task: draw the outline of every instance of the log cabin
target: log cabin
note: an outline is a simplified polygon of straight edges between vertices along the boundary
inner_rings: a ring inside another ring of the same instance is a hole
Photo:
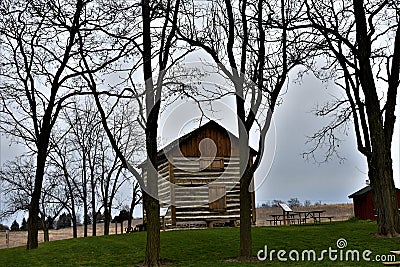
[[[169,227],[183,227],[193,225],[205,225],[212,228],[215,224],[236,226],[240,219],[240,193],[239,138],[214,121],[211,120],[200,127],[172,142],[158,151],[157,160],[157,169],[159,174],[158,185],[158,198],[160,202],[160,207],[163,211],[163,225]],[[255,203],[255,195],[253,191],[252,196],[252,223],[256,222]],[[249,146],[248,157],[251,165],[257,152]],[[144,161],[139,167],[146,185],[146,165]],[[143,223],[145,226],[145,211],[143,211]]]

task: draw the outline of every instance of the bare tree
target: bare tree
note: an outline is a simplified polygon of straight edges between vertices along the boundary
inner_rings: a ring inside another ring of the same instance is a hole
[[[239,129],[240,167],[242,176],[240,182],[240,259],[249,260],[252,256],[251,217],[251,194],[249,190],[254,172],[258,167],[263,155],[265,137],[270,126],[271,118],[286,85],[289,72],[296,66],[309,64],[309,54],[313,53],[313,46],[302,41],[310,37],[309,32],[289,31],[288,27],[301,17],[301,10],[300,5],[291,1],[246,1],[225,1],[190,2],[184,9],[187,17],[178,28],[180,37],[192,46],[199,47],[210,55],[219,69],[231,83],[236,100],[236,111]],[[249,134],[253,126],[258,127],[260,133],[258,154],[252,165],[248,154]]]
[[[105,164],[102,164],[105,155],[102,146],[105,137],[100,126],[99,124],[92,125],[92,134],[88,140],[88,144],[86,144],[89,148],[87,151],[87,164],[89,177],[90,191],[90,202],[92,218],[92,236],[96,236],[97,230],[97,214],[98,212],[96,195],[97,197],[97,186],[101,175],[101,171],[98,167]]]
[[[5,204],[4,210],[1,211],[2,217],[6,217],[19,211],[27,211],[29,203],[29,196],[33,190],[32,189],[32,185],[33,179],[32,170],[34,170],[34,163],[32,159],[23,157],[18,157],[13,161],[8,161],[3,167],[0,173],[0,180],[2,181],[2,185],[1,190],[3,195],[8,195],[4,202]]]
[[[35,182],[29,207],[28,232],[27,249],[33,249],[38,247],[37,235],[37,219],[39,211],[39,203],[44,176],[46,159],[49,146],[50,134],[63,103],[59,91],[68,78],[65,74],[77,31],[79,17],[83,7],[83,1],[78,1],[75,10],[75,15],[72,21],[64,24],[60,24],[60,28],[53,28],[57,33],[63,29],[67,32],[68,42],[59,41],[60,48],[52,51],[42,45],[45,40],[54,34],[48,34],[49,26],[49,20],[54,12],[54,6],[46,6],[39,3],[29,2],[1,1],[2,25],[1,33],[5,39],[3,46],[7,68],[2,74],[4,81],[2,85],[2,101],[6,117],[1,123],[3,131],[21,138],[29,147],[36,146],[33,150],[37,151],[37,164]],[[53,66],[49,70],[49,62]],[[46,79],[50,87],[46,87]],[[47,92],[40,88],[47,88]],[[40,64],[40,69],[36,63]],[[6,91],[5,87],[10,87]]]
[[[96,167],[94,163],[99,161],[95,158],[97,146],[96,145],[101,137],[99,134],[100,131],[98,118],[92,106],[92,103],[88,97],[86,97],[81,101],[77,100],[71,105],[69,109],[64,110],[63,115],[63,119],[70,129],[69,134],[65,136],[64,145],[65,149],[60,151],[59,145],[55,149],[62,164],[66,160],[61,158],[69,157],[73,167],[81,172],[72,177],[70,176],[71,189],[75,188],[77,194],[74,195],[74,198],[78,197],[82,201],[84,217],[83,223],[84,225],[84,237],[86,237],[88,233],[88,217],[91,201],[89,200],[90,192],[91,191],[95,193],[95,188],[93,188],[94,180],[96,179],[94,171]],[[96,215],[96,208],[94,213],[92,209],[92,216]],[[64,170],[68,172],[72,170]]]
[[[74,158],[70,155],[74,153],[74,148],[68,147],[64,139],[58,138],[52,138],[52,145],[53,149],[49,155],[50,160],[49,164],[54,168],[53,177],[60,176],[61,183],[64,187],[64,194],[68,196],[64,205],[64,206],[68,211],[71,216],[73,231],[73,238],[78,238],[77,224],[78,220],[77,215],[77,208],[79,201],[79,188],[76,187],[76,180],[75,180],[79,170],[76,166]],[[53,140],[62,140],[61,142],[57,142]],[[87,224],[85,228],[87,234]]]
[[[325,45],[326,67],[330,72],[323,71],[323,78],[334,78],[337,85],[343,90],[345,97],[334,101],[322,107],[316,114],[322,116],[333,115],[334,119],[331,124],[323,128],[312,137],[315,143],[310,155],[321,145],[328,144],[327,158],[336,153],[339,140],[335,134],[335,130],[346,127],[348,122],[353,121],[358,150],[366,157],[369,171],[368,175],[371,182],[374,204],[378,217],[378,230],[379,234],[390,237],[400,235],[400,220],[393,177],[391,149],[395,119],[395,109],[399,82],[400,60],[400,5],[398,1],[365,1],[361,0],[345,1],[319,1],[305,1],[309,22],[299,27],[314,27],[323,38]]]
[[[141,113],[140,120],[145,129],[147,158],[147,185],[144,186],[143,180],[140,174],[129,164],[128,160],[119,147],[107,122],[107,116],[99,96],[97,87],[98,83],[95,76],[88,72],[84,77],[93,93],[97,107],[101,116],[103,126],[110,140],[111,145],[120,159],[124,167],[129,169],[141,184],[143,195],[143,200],[146,212],[147,224],[147,237],[145,261],[145,265],[150,266],[160,266],[160,233],[159,202],[157,198],[158,182],[158,175],[156,169],[152,166],[157,166],[157,137],[158,119],[161,102],[161,96],[165,74],[169,67],[168,63],[174,64],[177,60],[171,60],[171,56],[175,39],[177,24],[177,19],[180,1],[166,1],[166,3],[153,4],[148,0],[142,0],[140,5],[141,9],[142,26],[141,35],[143,43],[140,45],[135,42],[136,47],[140,53],[142,59],[142,63],[144,86],[145,104],[139,102],[140,109]],[[130,98],[139,100],[140,93],[135,89],[132,89]],[[158,71],[155,72],[152,66],[152,60],[158,57]],[[84,54],[82,56],[86,69],[91,69],[90,65]],[[159,34],[160,29],[159,24],[161,23],[161,34]],[[135,64],[133,70],[139,65]],[[153,49],[153,47],[158,47],[158,49]],[[120,95],[120,98],[125,96]]]
[[[35,183],[29,206],[28,234],[27,249],[34,249],[38,247],[37,232],[38,224],[36,219],[38,215],[41,190],[43,184],[46,161],[49,149],[51,132],[56,123],[61,110],[67,103],[69,97],[85,93],[79,85],[79,78],[83,72],[94,73],[108,68],[109,64],[122,56],[126,50],[129,43],[121,39],[116,43],[115,38],[105,33],[107,27],[123,31],[127,29],[121,24],[117,13],[111,13],[117,9],[108,7],[117,5],[106,1],[88,1],[84,0],[68,1],[35,1],[6,0],[0,2],[0,25],[2,57],[1,90],[2,113],[0,126],[2,131],[15,137],[36,153]],[[79,59],[77,38],[80,31],[84,32],[87,42],[78,48],[95,62],[90,70],[83,69]],[[98,46],[100,39],[102,46]],[[116,27],[117,22],[120,27]]]
[[[28,211],[29,203],[29,199],[34,190],[34,176],[35,164],[34,159],[30,156],[21,156],[12,161],[8,161],[0,172],[0,181],[2,181],[2,185],[1,192],[7,196],[6,204],[6,208],[0,212],[1,216],[4,217],[14,214],[20,211],[24,212]],[[60,185],[59,180],[55,179],[49,174],[49,170],[46,171],[45,179],[42,188],[41,197],[39,201],[39,213],[36,219],[37,223],[40,220],[43,231],[45,243],[49,241],[49,232],[48,217],[53,221],[65,207],[65,204],[67,196],[64,194]]]
[[[104,226],[104,234],[109,234],[109,226],[111,219],[111,211],[113,206],[113,202],[118,191],[130,178],[124,174],[124,169],[119,158],[110,145],[108,140],[104,135],[105,139],[102,151],[106,153],[102,157],[102,163],[100,167],[101,171],[100,180],[100,195],[103,203],[105,219]],[[127,158],[134,162],[134,153],[138,153],[143,150],[144,145],[142,141],[143,134],[138,124],[135,120],[135,112],[132,108],[131,103],[126,103],[126,101],[123,101],[113,110],[114,112],[108,116],[110,120],[109,126],[112,132],[116,142],[119,148],[125,156]]]
[[[132,184],[132,199],[129,208],[129,212],[128,225],[127,227],[128,231],[133,231],[132,224],[133,213],[136,206],[141,203],[142,200],[142,196],[140,188],[140,184],[136,181],[135,180]]]
[[[76,214],[77,204],[82,203],[85,214],[89,214],[88,210],[91,205],[91,222],[96,230],[97,215],[103,207],[104,211],[104,234],[108,235],[112,208],[115,197],[122,185],[128,181],[128,176],[125,175],[120,161],[111,148],[108,140],[101,128],[100,119],[90,98],[86,97],[81,101],[77,99],[63,113],[66,129],[60,132],[61,137],[52,143],[52,149],[50,154],[51,164],[56,167],[55,174],[57,170],[61,174],[65,188],[65,194],[69,195],[68,202],[64,204],[71,216],[74,237],[77,237],[77,219]],[[120,148],[129,159],[131,155],[139,152],[142,148],[141,136],[137,129],[139,128],[130,109],[131,105],[124,104],[116,107],[116,112],[110,115],[110,127]],[[84,221],[84,236],[87,236],[87,221]],[[92,235],[97,233],[93,230]]]

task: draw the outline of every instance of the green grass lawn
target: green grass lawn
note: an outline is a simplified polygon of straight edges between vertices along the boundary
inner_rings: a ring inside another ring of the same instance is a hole
[[[286,258],[291,250],[297,250],[300,254],[304,250],[315,250],[318,258],[322,250],[338,249],[336,243],[339,238],[347,239],[347,247],[342,250],[344,256],[347,250],[360,250],[360,259],[364,250],[371,250],[370,262],[362,262],[330,261],[328,254],[325,254],[325,260],[313,262],[304,261],[294,262],[280,262],[274,252],[272,260],[245,264],[250,266],[384,266],[380,262],[373,261],[376,255],[390,255],[390,250],[400,250],[400,239],[387,239],[374,237],[377,227],[375,222],[357,221],[359,222],[340,222],[328,224],[300,226],[264,227],[253,227],[253,254],[255,255],[267,244],[269,250],[287,250]],[[32,251],[26,251],[24,247],[0,250],[0,266],[136,266],[143,261],[146,235],[145,231],[140,233],[62,240],[39,245],[39,249]],[[173,266],[242,266],[243,264],[228,260],[237,257],[239,248],[239,228],[217,228],[218,229],[170,231],[161,233],[161,258]]]

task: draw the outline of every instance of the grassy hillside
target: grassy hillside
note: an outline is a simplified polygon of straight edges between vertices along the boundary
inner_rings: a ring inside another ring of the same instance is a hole
[[[0,266],[136,266],[143,262],[146,232],[63,240],[51,242],[45,244],[41,243],[39,249],[32,251],[26,251],[24,247],[0,250]],[[283,249],[288,253],[292,250],[301,251],[314,249],[319,257],[321,250],[338,249],[336,243],[339,238],[347,239],[347,247],[342,249],[344,256],[347,250],[359,250],[361,255],[363,251],[369,249],[372,253],[369,258],[374,261],[376,254],[389,255],[391,250],[400,250],[400,239],[386,239],[373,237],[377,225],[373,222],[336,222],[331,224],[279,227],[253,227],[253,250],[254,255],[267,244],[269,250],[273,249],[277,251]],[[220,228],[218,229],[171,231],[161,233],[161,256],[163,261],[173,266],[243,266],[233,260],[237,254],[239,246],[239,228]],[[378,262],[349,262],[337,260],[332,263],[326,254],[324,261],[311,262],[305,261],[289,262],[289,266],[384,266]],[[250,266],[287,266],[288,262],[279,262],[275,252],[273,261],[255,262],[246,265]],[[288,258],[288,254],[284,255]]]

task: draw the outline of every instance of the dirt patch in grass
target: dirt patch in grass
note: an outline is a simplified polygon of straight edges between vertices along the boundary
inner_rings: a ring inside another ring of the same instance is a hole
[[[234,257],[236,258],[229,258],[225,260],[225,262],[229,262],[242,263],[246,262],[247,263],[256,262],[260,262],[260,261],[257,257],[253,257],[248,260],[244,261],[241,261],[239,257]]]
[[[160,266],[168,266],[172,265],[172,262],[169,262],[161,259],[160,264]],[[142,262],[138,264],[137,267],[145,267],[148,266],[144,264],[144,262]]]

